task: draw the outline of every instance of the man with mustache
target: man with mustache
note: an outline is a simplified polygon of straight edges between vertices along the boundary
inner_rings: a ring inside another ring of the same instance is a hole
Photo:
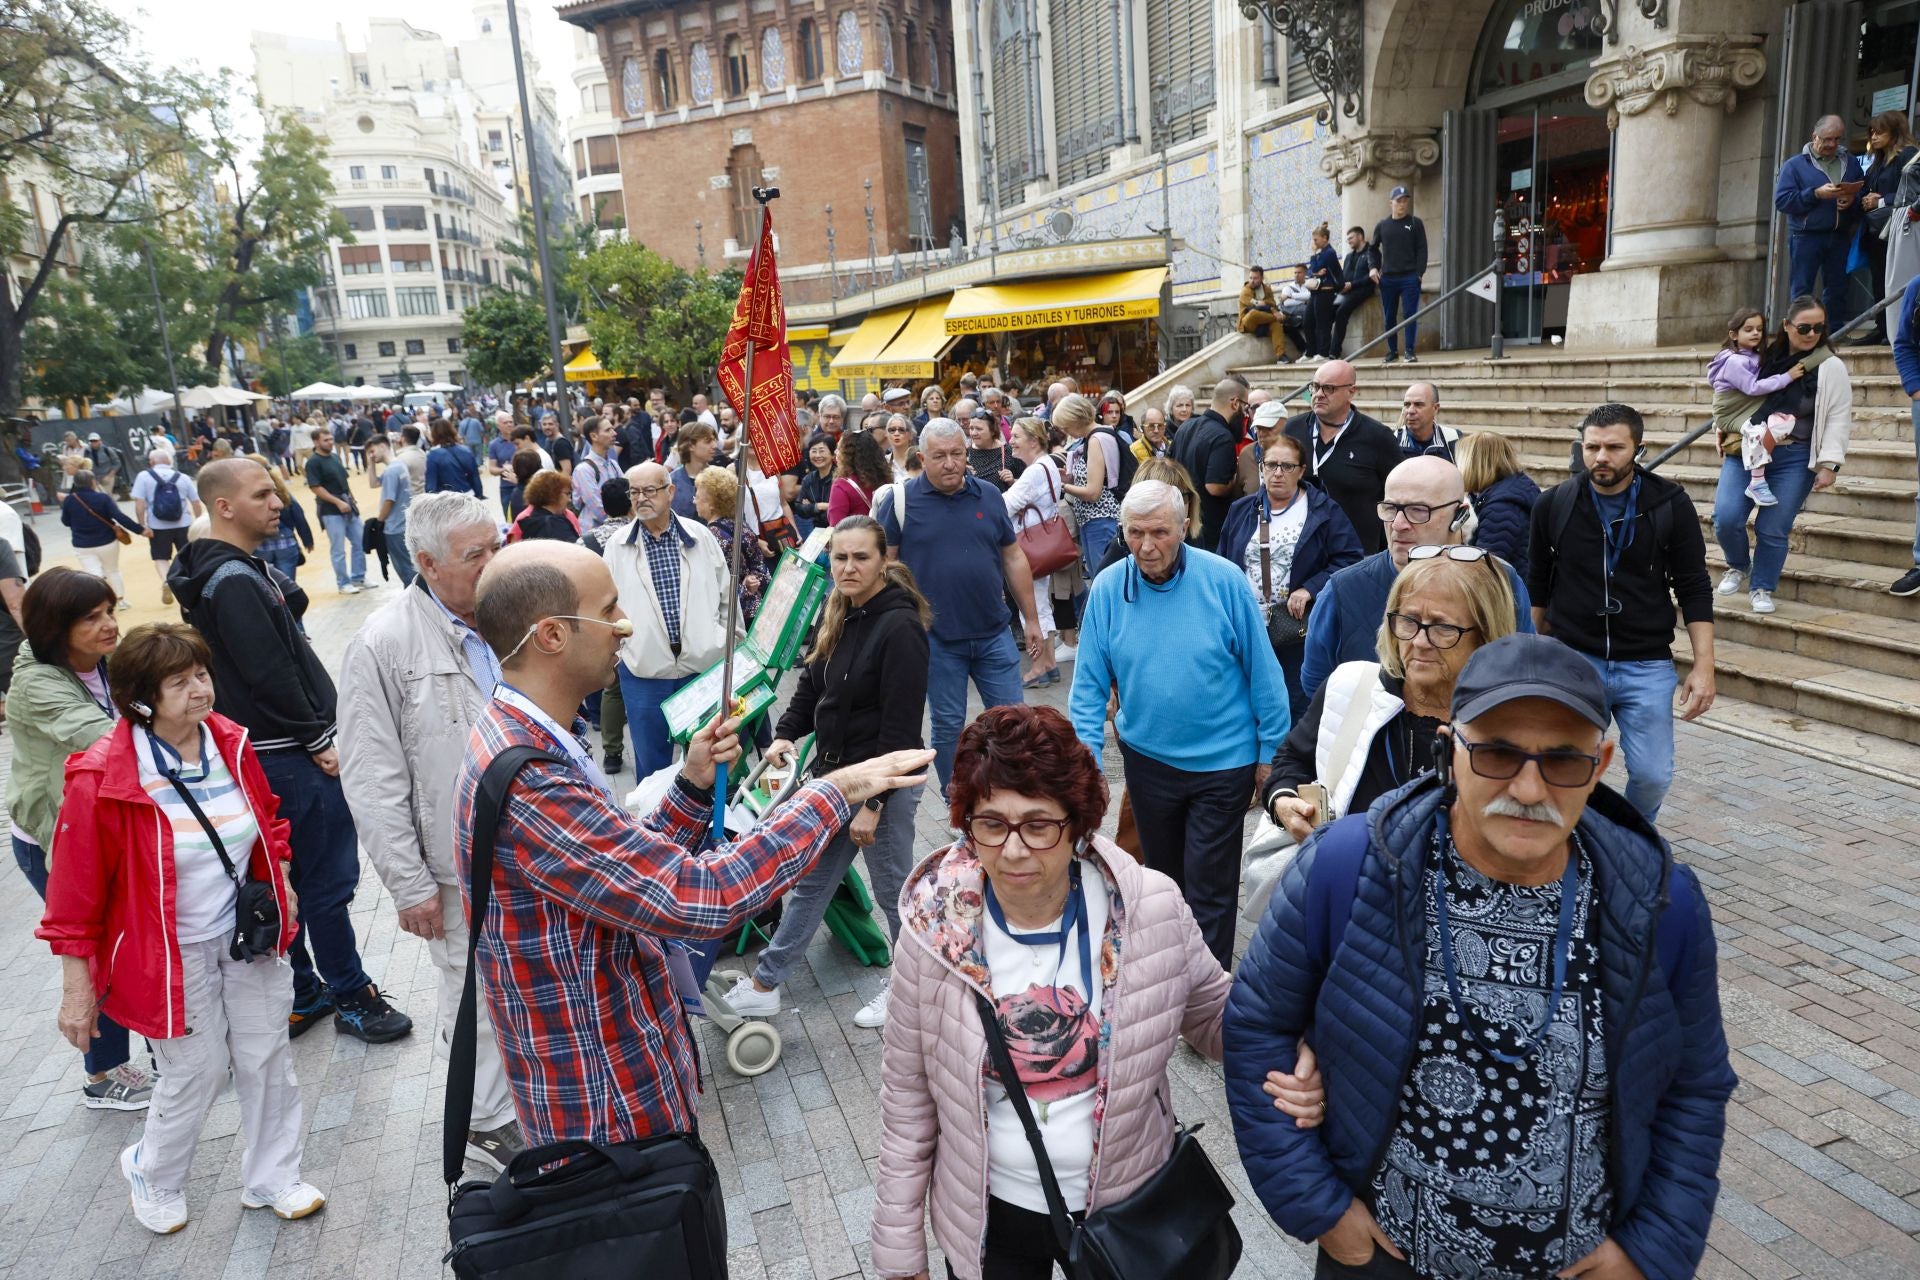
[[[1735,1083],[1719,1011],[1711,917],[1699,884],[1643,815],[1598,780],[1613,758],[1605,684],[1584,656],[1551,637],[1514,633],[1476,651],[1457,680],[1439,757],[1445,766],[1314,835],[1284,874],[1262,927],[1240,965],[1224,1021],[1225,1075],[1242,1160],[1254,1188],[1282,1230],[1320,1245],[1318,1277],[1630,1280],[1690,1278],[1703,1255],[1715,1200],[1727,1102]],[[1270,1069],[1291,1070],[1308,1026],[1327,1088],[1325,1125],[1299,1130],[1262,1088]]]

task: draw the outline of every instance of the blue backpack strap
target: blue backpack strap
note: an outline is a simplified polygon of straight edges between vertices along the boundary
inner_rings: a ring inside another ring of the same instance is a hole
[[[1316,958],[1323,973],[1330,968],[1333,952],[1350,922],[1360,872],[1371,839],[1365,812],[1341,818],[1312,838],[1315,856],[1309,874],[1306,926],[1308,953]]]

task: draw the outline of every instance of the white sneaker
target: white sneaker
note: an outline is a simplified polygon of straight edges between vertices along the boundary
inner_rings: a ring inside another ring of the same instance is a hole
[[[735,1013],[743,1017],[758,1018],[770,1017],[781,1012],[781,997],[779,991],[764,992],[759,990],[748,975],[741,975],[725,996],[726,1003]]]
[[[1729,568],[1724,573],[1716,589],[1716,594],[1729,596],[1738,594],[1745,586],[1747,576],[1745,572],[1737,569]]]
[[[1773,614],[1776,610],[1772,592],[1764,589],[1755,589],[1750,594],[1751,612],[1758,614]]]
[[[1063,643],[1058,643],[1054,651],[1054,658],[1057,663],[1072,662],[1077,658],[1077,646]]]
[[[360,586],[355,584],[350,583],[340,588],[341,594],[358,594],[364,589]]]
[[[856,1026],[865,1029],[875,1029],[884,1027],[887,1019],[890,989],[890,976],[887,984],[882,987],[878,994],[854,1014],[853,1021]]]
[[[269,1208],[280,1218],[290,1220],[303,1218],[321,1209],[326,1203],[324,1195],[315,1187],[301,1181],[275,1194],[268,1195],[251,1190],[242,1191],[241,1204],[246,1209]]]
[[[137,1221],[156,1234],[170,1234],[181,1230],[188,1220],[186,1202],[182,1192],[160,1192],[150,1187],[144,1175],[139,1172],[136,1162],[138,1144],[124,1148],[120,1160],[121,1170],[130,1186],[132,1208]]]

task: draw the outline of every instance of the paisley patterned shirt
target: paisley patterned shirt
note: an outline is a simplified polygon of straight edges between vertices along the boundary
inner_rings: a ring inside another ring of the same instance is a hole
[[[1423,1029],[1400,1098],[1400,1120],[1373,1183],[1375,1218],[1420,1274],[1444,1280],[1541,1280],[1582,1259],[1605,1239],[1611,1204],[1606,1157],[1609,1140],[1608,1086],[1590,860],[1576,838],[1577,888],[1572,951],[1564,988],[1545,1038],[1520,1065],[1506,1065],[1490,1054],[1523,1055],[1545,1018],[1553,986],[1552,956],[1561,907],[1561,883],[1523,887],[1491,880],[1467,865],[1450,846],[1435,850],[1424,877],[1427,921]],[[1441,956],[1433,878],[1445,874],[1456,972],[1470,1021],[1464,1026],[1451,998]]]

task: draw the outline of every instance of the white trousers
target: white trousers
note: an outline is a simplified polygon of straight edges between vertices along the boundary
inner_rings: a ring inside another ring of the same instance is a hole
[[[438,889],[442,911],[443,937],[428,942],[430,959],[441,975],[435,1052],[443,1059],[449,1058],[467,967],[469,935],[461,889],[456,885],[439,884]],[[478,991],[475,1078],[471,1128],[485,1133],[516,1119],[504,1065],[489,1015],[485,989]]]
[[[288,1026],[293,1000],[293,968],[285,958],[234,961],[226,954],[226,938],[181,944],[187,1035],[150,1041],[160,1070],[135,1164],[156,1191],[181,1191],[186,1187],[193,1154],[209,1110],[227,1084],[230,1069],[240,1104],[243,1143],[242,1176],[245,1189],[271,1196],[299,1182],[303,1144],[302,1110]]]
[[[83,571],[106,580],[119,598],[124,599],[126,594],[124,581],[119,568],[119,558],[121,547],[117,540],[101,546],[74,550]]]
[[[1034,593],[1038,623],[1043,636],[1052,636],[1056,631],[1051,593],[1051,575],[1034,578]]]

